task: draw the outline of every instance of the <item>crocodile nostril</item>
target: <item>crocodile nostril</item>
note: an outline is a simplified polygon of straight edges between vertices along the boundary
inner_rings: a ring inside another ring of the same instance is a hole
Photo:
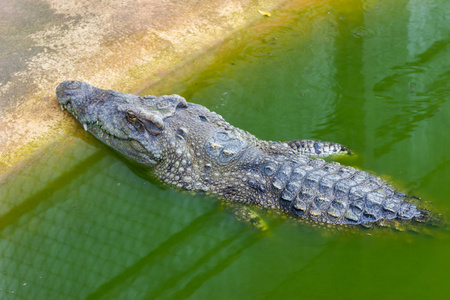
[[[78,93],[78,88],[81,88],[82,84],[81,82],[77,81],[65,81],[61,83],[60,83],[56,89],[56,93],[59,103],[65,105],[70,102],[73,98],[74,94]]]
[[[65,83],[65,87],[70,90],[74,90],[80,88],[81,86],[81,82],[77,81],[68,81]]]

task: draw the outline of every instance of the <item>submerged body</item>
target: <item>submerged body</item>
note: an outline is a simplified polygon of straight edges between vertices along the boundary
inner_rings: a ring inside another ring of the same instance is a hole
[[[157,178],[166,183],[186,190],[206,192],[226,200],[243,202],[277,209],[295,216],[319,222],[350,225],[370,223],[385,219],[411,219],[422,220],[427,216],[406,200],[406,197],[380,178],[366,172],[334,162],[328,163],[319,158],[311,158],[305,155],[324,156],[347,150],[338,144],[303,140],[284,143],[259,140],[249,133],[230,125],[219,115],[200,105],[189,103],[179,95],[141,97],[109,90],[102,90],[80,81],[65,81],[57,87],[57,96],[62,108],[67,110],[76,117],[83,127],[103,142],[129,158],[149,168]]]

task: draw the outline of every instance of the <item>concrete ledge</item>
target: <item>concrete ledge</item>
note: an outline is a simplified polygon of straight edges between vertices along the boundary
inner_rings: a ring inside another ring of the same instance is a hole
[[[17,0],[0,8],[5,16],[3,23],[9,33],[1,39],[6,48],[0,48],[5,57],[0,85],[0,146],[0,174],[28,156],[37,148],[72,130],[75,122],[70,122],[65,114],[61,113],[54,95],[55,88],[59,82],[69,79],[83,80],[104,88],[112,88],[126,92],[136,92],[143,87],[158,80],[166,72],[175,68],[217,44],[232,33],[243,28],[258,19],[265,18],[257,10],[269,11],[282,4],[283,0],[213,0],[203,1],[187,0],[174,2],[155,0],[140,1],[128,0],[117,0],[95,3],[73,0],[63,2],[55,0],[35,1]]]

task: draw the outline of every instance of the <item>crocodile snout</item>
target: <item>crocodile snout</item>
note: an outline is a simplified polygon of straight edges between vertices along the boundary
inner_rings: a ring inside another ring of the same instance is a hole
[[[72,96],[78,92],[82,85],[83,84],[79,81],[65,81],[61,83],[60,83],[56,89],[56,93],[57,97],[58,100],[61,105],[66,105],[71,100]]]

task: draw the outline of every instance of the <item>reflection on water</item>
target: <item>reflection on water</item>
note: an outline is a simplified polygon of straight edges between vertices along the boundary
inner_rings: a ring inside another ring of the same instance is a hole
[[[311,228],[274,216],[265,216],[269,225],[268,231],[262,232],[236,221],[232,214],[220,209],[216,200],[167,189],[135,175],[130,168],[109,151],[95,143],[84,132],[85,140],[70,138],[67,145],[60,145],[44,151],[38,163],[24,170],[16,177],[5,180],[0,187],[0,295],[28,299],[161,299],[300,298],[379,298],[380,292],[386,298],[441,298],[449,293],[448,276],[450,248],[448,234],[438,229],[418,233],[369,230],[353,232]],[[244,32],[238,33],[217,49],[216,58],[209,67],[164,87],[152,86],[147,93],[180,93],[190,101],[200,103],[223,115],[230,123],[253,133],[260,138],[275,140],[311,138],[335,141],[347,145],[358,154],[355,158],[347,158],[344,162],[391,177],[397,185],[433,203],[433,209],[447,214],[449,208],[450,146],[446,128],[450,127],[450,56],[448,14],[450,3],[444,0],[350,1],[325,1],[303,10],[288,7]]]

